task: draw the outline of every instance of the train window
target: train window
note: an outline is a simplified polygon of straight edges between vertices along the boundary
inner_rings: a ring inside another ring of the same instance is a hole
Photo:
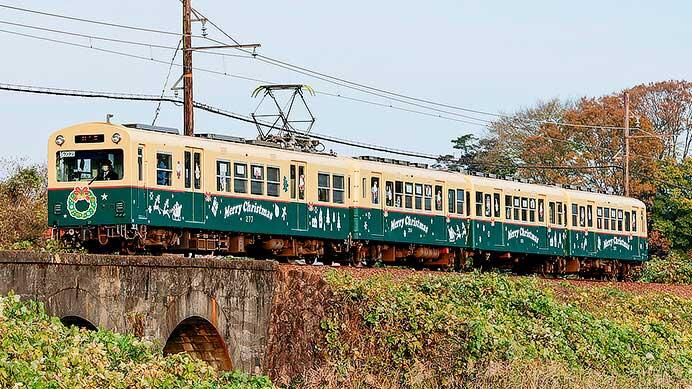
[[[529,221],[533,223],[534,221],[535,223],[536,205],[536,200],[532,198],[529,201]]]
[[[194,181],[193,179],[195,189],[201,189],[201,179],[202,175],[201,162],[201,153],[197,152],[193,152],[194,166]]]
[[[386,206],[391,207],[394,205],[394,195],[393,191],[394,189],[394,185],[392,181],[387,181],[385,185]]]
[[[501,203],[501,197],[499,193],[495,193],[494,195],[493,193],[493,206],[494,214],[493,212],[494,217],[499,218],[501,217],[501,206],[500,201]]]
[[[512,211],[512,196],[508,195],[505,195],[505,203],[506,213],[505,217],[508,221],[509,220],[511,219]]]
[[[558,225],[562,225],[563,223],[563,213],[562,202],[556,202],[557,210],[557,223]]]
[[[423,197],[423,185],[421,184],[415,184],[415,209],[421,210],[422,209]]]
[[[617,231],[617,214],[616,209],[611,209],[611,230],[615,231],[616,229]]]
[[[361,184],[362,192],[362,198],[365,199],[367,198],[367,179],[368,178],[364,177],[362,179],[362,186]]]
[[[333,174],[332,179],[333,203],[344,204],[344,175],[339,175]],[[379,192],[379,187],[377,189]],[[379,194],[378,197],[379,200]]]
[[[329,202],[330,196],[330,175],[323,173],[318,173],[318,201]]]
[[[492,198],[491,194],[485,194],[484,197],[484,216],[489,217],[493,216],[492,215],[493,208],[492,203]]]
[[[572,218],[572,226],[574,227],[578,226],[578,205],[576,204],[572,204],[572,214],[571,212]]]
[[[380,200],[380,182],[378,177],[372,177],[371,180],[371,202],[374,206],[375,205],[379,204]]]
[[[413,184],[408,182],[407,182],[404,187],[405,191],[405,208],[409,209],[413,208]]]
[[[305,166],[300,165],[302,166],[298,166],[298,194],[299,200],[304,200],[305,198],[305,187],[306,183],[305,176]]]
[[[258,195],[264,195],[264,178],[265,180],[264,171],[264,166],[260,165],[251,165],[251,194]]]
[[[56,176],[58,182],[65,182],[103,180],[120,180],[123,176],[123,150],[86,150],[84,151],[59,151],[56,155],[57,159],[56,164]]]
[[[167,186],[171,186],[172,170],[172,155],[163,153],[157,153],[157,185]]]
[[[450,214],[455,213],[455,207],[456,203],[455,198],[455,190],[453,189],[449,189],[448,192],[448,211]]]
[[[351,176],[349,175],[347,179],[347,198],[350,199],[351,199]]]
[[[435,188],[435,207],[436,211],[442,211],[443,209],[443,198],[442,200],[443,187],[440,185],[436,185]]]
[[[624,225],[625,231],[629,232],[631,228],[630,213],[629,211],[625,211],[624,216]]]
[[[217,161],[217,191],[226,192],[230,191],[231,185],[230,186],[231,176],[230,163],[225,161]]]
[[[597,227],[599,229],[603,229],[603,208],[601,207],[597,207],[597,215],[596,213]]]
[[[247,165],[242,163],[234,163],[234,193],[247,193]]]
[[[633,210],[632,213],[632,230],[633,232],[637,232],[637,211]]]
[[[403,205],[403,186],[404,186],[402,181],[395,181],[395,206],[401,208]]]
[[[430,185],[425,185],[424,188],[424,208],[427,212],[432,210],[432,199],[433,195],[432,190],[432,186]]]
[[[294,165],[290,165],[290,197],[293,199],[297,198],[296,197],[296,166]]]
[[[468,217],[470,217],[471,213],[471,204],[470,191],[466,191],[466,197],[465,201],[466,207],[466,211],[465,215]]]
[[[623,212],[622,210],[618,210],[617,218],[618,220],[618,231],[623,231]]]
[[[538,202],[538,220],[540,223],[544,223],[545,221],[545,212],[544,199],[539,199]]]
[[[280,169],[277,167],[267,167],[267,195],[274,197],[279,197],[280,193]]]
[[[489,217],[493,216],[492,215],[492,208],[493,210],[492,203],[491,194],[485,194],[484,197],[484,216]]]
[[[524,197],[522,197],[521,200],[521,220],[523,221],[527,221],[528,219],[528,198]]]
[[[513,200],[514,215],[513,219],[519,221],[517,220],[520,220],[521,204],[521,200],[519,196],[515,196]]]
[[[143,180],[143,148],[139,146],[138,151],[138,157],[137,161],[138,167],[138,180],[141,181]]]
[[[592,205],[588,205],[587,208],[587,226],[589,227],[593,227],[593,207]]]
[[[586,225],[586,217],[585,206],[579,206],[579,226],[581,227],[585,227]]]
[[[192,166],[192,157],[191,152],[185,150],[184,155],[184,182],[185,188],[191,188],[192,186],[191,176]]]
[[[549,202],[549,223],[551,224],[555,224],[556,219],[555,210],[555,202]]]
[[[464,211],[464,190],[462,189],[457,189],[456,192],[456,213],[462,215],[463,215]]]
[[[479,217],[483,216],[483,193],[481,192],[476,192],[476,205],[475,214],[478,218]]]
[[[610,228],[610,209],[608,208],[604,208],[604,227],[602,227],[606,230],[609,230]]]

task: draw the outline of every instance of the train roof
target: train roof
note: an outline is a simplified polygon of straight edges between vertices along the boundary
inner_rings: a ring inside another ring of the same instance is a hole
[[[344,159],[356,164],[360,167],[373,171],[413,176],[412,171],[416,172],[417,177],[432,180],[444,179],[448,181],[462,182],[476,186],[523,192],[532,194],[567,195],[570,199],[577,200],[624,204],[644,208],[644,203],[637,199],[616,195],[585,191],[557,186],[534,184],[515,180],[436,169],[432,169],[423,164],[383,158],[366,157],[339,156],[329,153],[306,152],[275,147],[255,141],[231,136],[215,134],[196,135],[193,139],[209,148],[217,147],[222,151],[229,148],[246,153],[251,149],[253,154],[262,158],[277,159],[277,153],[290,154],[293,159],[306,162],[318,158],[321,164],[344,169]],[[129,134],[132,142],[154,142],[170,144],[178,146],[190,146],[190,137],[183,136],[174,128],[135,124],[119,124],[103,122],[86,122],[61,129],[52,133],[51,138],[62,132],[86,129],[94,125],[114,127]]]

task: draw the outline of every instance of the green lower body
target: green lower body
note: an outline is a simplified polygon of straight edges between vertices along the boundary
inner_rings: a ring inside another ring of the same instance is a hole
[[[553,256],[565,256],[642,261],[647,259],[647,240],[640,237],[568,230],[564,229],[447,217],[440,215],[426,215],[371,209],[336,207],[294,202],[273,201],[195,193],[136,188],[92,188],[89,193],[92,203],[82,199],[75,202],[70,190],[49,190],[49,225],[56,227],[70,227],[129,224],[174,228],[319,238],[334,240],[348,239],[463,248],[474,250],[520,253]],[[93,206],[93,199],[97,199],[95,211],[90,215]]]

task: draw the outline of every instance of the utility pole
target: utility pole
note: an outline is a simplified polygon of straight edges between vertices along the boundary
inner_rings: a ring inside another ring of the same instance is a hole
[[[183,57],[183,75],[184,97],[184,135],[189,136],[194,136],[194,121],[193,98],[192,58],[192,44],[191,13],[192,9],[191,4],[191,0],[183,0]]]
[[[195,47],[192,46],[192,22],[202,22],[202,35],[206,38],[206,31],[204,25],[208,20],[192,8],[191,4],[191,0],[182,0],[183,8],[183,46],[183,73],[181,78],[183,79],[184,99],[183,107],[184,115],[184,136],[194,136],[194,110],[193,87],[193,74],[192,55],[194,50],[207,50],[233,48],[238,49],[253,49],[253,56],[255,49],[262,46],[259,44],[247,44],[225,45],[222,44],[213,46]],[[193,13],[196,15],[194,20],[191,18]],[[179,79],[175,86],[181,81]],[[177,86],[173,88],[177,91]]]
[[[625,90],[624,95],[625,116],[624,123],[624,165],[624,196],[629,197],[629,187],[630,171],[629,167],[630,153],[630,147],[629,143],[630,139],[629,120],[629,92]]]

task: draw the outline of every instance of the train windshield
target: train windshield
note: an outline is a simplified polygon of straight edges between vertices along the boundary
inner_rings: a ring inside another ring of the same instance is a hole
[[[71,151],[61,151],[57,152],[56,165],[56,176],[58,182],[94,181],[111,181],[123,179],[123,150],[113,150],[93,150]]]

